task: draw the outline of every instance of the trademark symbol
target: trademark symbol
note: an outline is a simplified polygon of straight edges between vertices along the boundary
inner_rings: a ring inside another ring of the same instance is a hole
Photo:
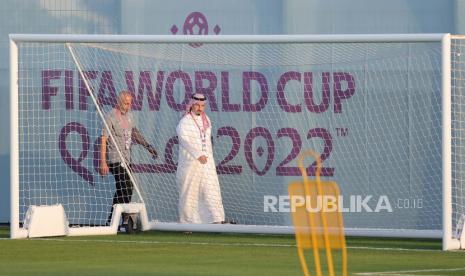
[[[336,129],[337,136],[340,137],[344,137],[348,136],[349,132],[348,128],[344,128],[338,127]]]

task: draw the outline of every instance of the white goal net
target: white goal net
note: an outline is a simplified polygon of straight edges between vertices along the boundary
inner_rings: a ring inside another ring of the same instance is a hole
[[[192,93],[201,93],[207,97],[206,112],[212,123],[213,149],[226,218],[239,223],[228,227],[257,225],[273,229],[290,229],[291,223],[287,184],[301,176],[295,158],[308,148],[321,154],[323,179],[336,181],[341,188],[344,223],[349,234],[418,237],[441,237],[443,232],[444,173],[444,145],[452,140],[452,163],[450,236],[464,210],[462,143],[463,68],[461,39],[453,39],[452,50],[452,105],[449,109],[452,127],[448,138],[443,134],[444,104],[444,76],[444,51],[442,36],[367,36],[362,39],[355,37],[300,37],[256,38],[195,40],[160,37],[126,39],[77,39],[66,41],[17,40],[17,95],[17,151],[18,226],[22,226],[28,206],[62,204],[70,225],[78,227],[105,227],[115,192],[115,180],[111,174],[100,176],[100,137],[104,127],[104,116],[116,106],[119,92],[125,90],[133,93],[132,112],[135,125],[158,153],[157,159],[135,142],[131,147],[130,175],[135,186],[131,202],[144,203],[152,228],[169,224],[177,225],[179,220],[176,175],[179,142],[175,131]],[[307,173],[313,177],[315,168],[312,160],[307,160]]]

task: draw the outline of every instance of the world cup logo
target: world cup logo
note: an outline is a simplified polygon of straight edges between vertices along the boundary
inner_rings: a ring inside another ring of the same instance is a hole
[[[207,19],[205,15],[200,12],[191,12],[186,18],[184,22],[182,30],[184,35],[208,35],[209,28]],[[214,26],[213,31],[217,36],[220,33],[221,29],[218,24]],[[179,28],[174,24],[171,28],[172,34],[177,34]],[[189,45],[196,48],[202,46],[202,43],[190,43]]]

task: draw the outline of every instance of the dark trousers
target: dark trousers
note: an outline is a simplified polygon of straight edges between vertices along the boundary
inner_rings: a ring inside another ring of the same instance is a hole
[[[111,220],[113,209],[113,205],[120,203],[130,203],[133,192],[133,185],[126,169],[119,163],[109,163],[109,169],[113,176],[114,176],[116,189],[113,200],[111,211],[107,220],[108,224]]]

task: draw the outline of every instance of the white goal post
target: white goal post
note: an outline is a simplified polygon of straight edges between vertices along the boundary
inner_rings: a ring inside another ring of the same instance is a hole
[[[444,34],[308,35],[157,36],[145,35],[28,35],[14,34],[10,36],[11,188],[11,238],[28,238],[27,210],[32,206],[61,204],[66,214],[68,235],[94,235],[115,233],[122,212],[140,212],[143,229],[256,233],[293,233],[286,185],[300,176],[294,160],[302,150],[312,149],[320,153],[323,163],[322,177],[338,182],[340,188],[347,235],[366,236],[443,238],[443,250],[460,249],[459,228],[465,209],[465,175],[462,126],[465,122],[461,107],[465,103],[463,77],[462,37]],[[212,122],[215,158],[226,216],[238,224],[178,224],[176,169],[178,142],[175,129],[191,94],[196,92],[206,95],[208,104],[206,111]],[[131,204],[115,205],[111,224],[106,224],[115,191],[113,176],[99,176],[99,138],[104,128],[109,129],[104,117],[115,105],[116,96],[122,89],[133,93],[133,114],[136,125],[147,141],[157,149],[159,157],[155,161],[142,147],[132,144],[131,151],[130,177],[135,186]],[[307,172],[314,176],[314,167],[309,160]]]

